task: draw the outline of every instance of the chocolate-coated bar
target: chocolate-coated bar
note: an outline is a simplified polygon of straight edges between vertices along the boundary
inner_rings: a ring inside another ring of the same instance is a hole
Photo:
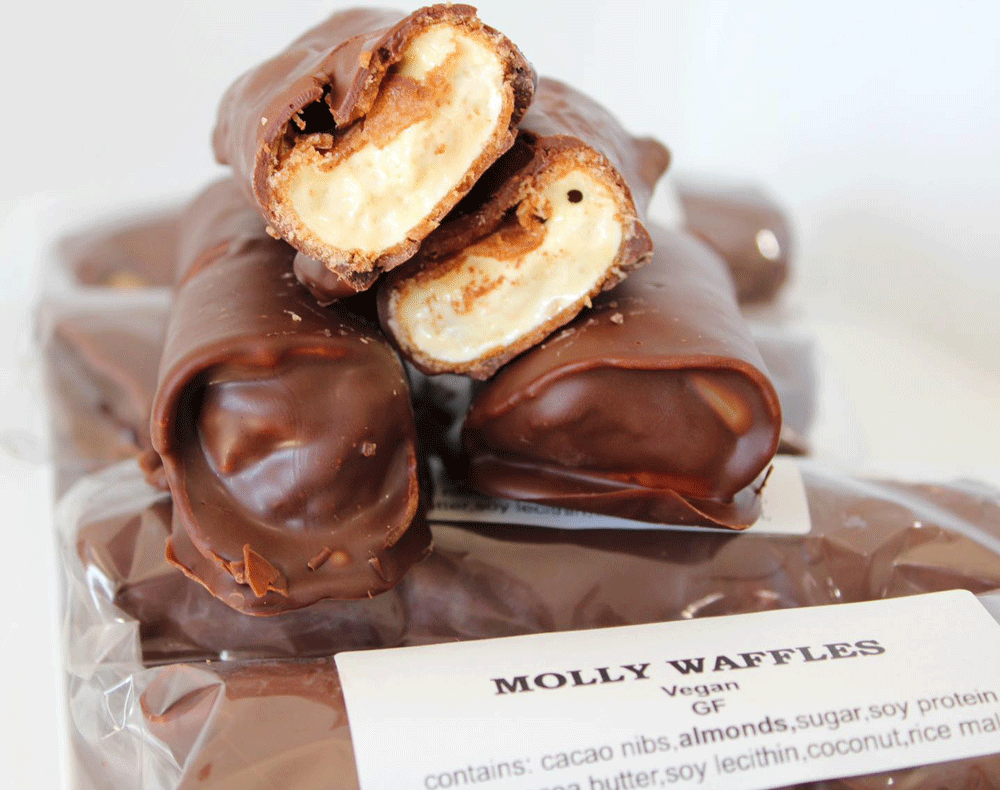
[[[777,450],[781,423],[779,402],[736,304],[730,279],[719,257],[693,237],[653,227],[656,258],[615,289],[600,296],[593,309],[503,369],[476,393],[463,428],[463,442],[469,457],[471,485],[486,494],[650,521],[681,524],[702,523],[741,528],[753,523],[759,511],[760,476]]]
[[[247,613],[270,614],[307,605],[323,598],[363,598],[391,588],[428,547],[429,533],[419,517],[414,424],[402,363],[374,327],[346,310],[322,309],[293,276],[293,248],[268,236],[262,222],[229,181],[209,187],[190,210],[192,236],[182,230],[179,282],[168,327],[151,422],[152,445],[160,459],[148,459],[150,479],[166,479],[174,499],[173,529],[167,557],[232,607]]]
[[[162,549],[171,532],[172,507],[166,495],[145,492],[134,468],[123,465],[102,473],[107,486],[88,503],[87,511],[99,514],[83,522],[76,536],[77,551],[90,579],[100,579],[100,589],[109,591],[115,607],[137,621],[143,661],[147,666],[180,661],[227,660],[326,656],[341,650],[394,646],[401,642],[406,620],[398,588],[370,599],[343,601],[320,601],[307,608],[261,618],[233,610],[168,562]],[[117,512],[112,503],[121,500],[123,491],[135,491],[134,501],[153,500],[149,505]]]
[[[551,79],[541,79],[514,148],[499,160],[453,214],[429,237],[414,260],[393,272],[380,290],[380,313],[384,327],[411,362],[426,373],[460,372],[481,380],[576,316],[600,291],[609,289],[652,256],[652,242],[642,222],[653,188],[669,163],[668,151],[653,139],[632,137],[606,109],[575,89]]]
[[[411,14],[379,9],[353,9],[337,13],[293,42],[283,53],[244,74],[229,88],[221,103],[213,141],[217,160],[232,166],[245,191],[255,199],[274,230],[306,255],[322,262],[361,289],[369,286],[378,272],[404,262],[495,159],[513,144],[515,129],[531,99],[535,75],[521,54],[505,36],[483,24],[469,5],[429,5]]]
[[[58,493],[82,475],[127,458],[133,457],[150,448],[148,424],[168,307],[165,293],[117,294],[112,298],[85,298],[81,295],[74,301],[49,300],[39,308],[39,321],[43,337],[46,379]]]
[[[788,279],[792,254],[791,230],[785,214],[772,198],[756,187],[716,185],[695,181],[682,181],[676,185],[684,213],[686,228],[718,252],[729,268],[737,289],[738,300],[742,304],[762,303],[773,300]]]
[[[81,230],[61,240],[58,251],[75,281],[83,285],[129,290],[169,285],[173,279],[180,214],[178,209],[163,209],[158,211],[131,217],[115,224]]]

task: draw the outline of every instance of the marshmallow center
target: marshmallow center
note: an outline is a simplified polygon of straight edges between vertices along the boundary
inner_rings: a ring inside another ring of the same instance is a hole
[[[397,306],[398,325],[408,334],[413,346],[431,357],[451,363],[465,363],[510,346],[587,297],[605,277],[617,254],[624,237],[617,199],[609,187],[584,171],[574,170],[548,185],[542,192],[540,203],[546,210],[539,244],[516,256],[496,256],[505,246],[492,235],[473,245],[424,277],[417,278],[401,292]]]
[[[320,152],[308,141],[299,142],[278,174],[279,188],[288,199],[299,235],[371,258],[406,240],[408,234],[460,183],[498,128],[505,105],[504,69],[500,57],[480,40],[449,25],[435,25],[415,37],[402,59],[385,78],[392,93],[389,100],[377,102],[358,130],[349,155],[337,161],[337,152]],[[410,103],[402,112],[393,99],[397,96]],[[391,129],[401,121],[405,128]]]

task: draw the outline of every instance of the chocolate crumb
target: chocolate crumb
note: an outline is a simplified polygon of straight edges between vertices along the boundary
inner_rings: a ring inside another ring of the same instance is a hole
[[[617,312],[610,316],[610,322],[617,324],[623,324],[624,320],[623,313]]]
[[[375,442],[368,441],[364,441],[361,445],[361,454],[366,457],[373,457],[376,452],[377,446]]]
[[[258,598],[264,597],[268,591],[272,590],[287,597],[287,584],[282,574],[265,558],[253,550],[248,543],[243,546],[244,560],[244,573],[247,583]]]
[[[313,571],[317,570],[330,558],[333,553],[332,548],[324,547],[318,554],[307,562],[307,567]]]
[[[377,557],[371,557],[368,561],[373,570],[382,580],[387,582],[388,580],[381,563]]]

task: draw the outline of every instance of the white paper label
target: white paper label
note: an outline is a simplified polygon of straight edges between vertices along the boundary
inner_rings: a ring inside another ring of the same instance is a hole
[[[458,523],[510,524],[567,529],[648,529],[653,528],[673,530],[732,533],[732,530],[678,525],[660,525],[532,503],[486,497],[463,489],[448,478],[439,459],[431,458],[433,497],[427,519],[433,522]],[[747,531],[775,535],[804,535],[809,533],[811,524],[806,494],[798,466],[789,458],[777,457],[761,497],[761,516]]]
[[[644,788],[725,788],[729,790],[762,790],[800,782],[846,777],[1000,752],[1000,627],[971,593],[956,591],[884,601],[770,612],[670,623],[341,654],[337,656],[362,790],[448,790],[473,787],[495,790],[628,790]]]

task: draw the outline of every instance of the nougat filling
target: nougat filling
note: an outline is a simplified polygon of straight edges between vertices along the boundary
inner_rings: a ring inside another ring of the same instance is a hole
[[[502,57],[482,34],[443,23],[427,28],[412,40],[400,61],[388,70],[370,113],[346,129],[300,135],[272,178],[271,188],[278,193],[291,240],[327,245],[350,254],[354,268],[369,266],[385,251],[403,243],[444,202],[455,203],[449,198],[494,137],[508,126],[513,102]]]

